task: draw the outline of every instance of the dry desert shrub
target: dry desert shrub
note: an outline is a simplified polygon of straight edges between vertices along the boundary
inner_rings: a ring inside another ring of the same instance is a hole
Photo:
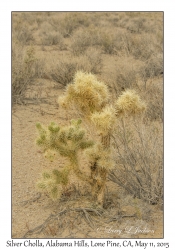
[[[91,25],[85,29],[81,29],[77,30],[71,38],[71,44],[70,48],[72,52],[74,55],[78,55],[82,54],[86,51],[89,46],[93,46],[97,48],[98,49],[102,47],[103,45],[103,40],[104,32],[98,29],[100,28],[93,26],[95,25]]]
[[[123,13],[123,15],[120,15],[120,17],[118,22],[118,26],[124,29],[125,29],[126,26],[130,19],[126,14],[127,13]]]
[[[121,26],[131,32],[138,33],[148,32],[149,33],[153,33],[157,30],[162,28],[163,12],[124,12],[122,17],[120,12],[120,18],[119,22],[120,26]]]
[[[18,16],[23,24],[25,22],[27,26],[30,26],[31,27],[35,25],[36,23],[38,27],[38,24],[37,19],[42,16],[42,13],[38,12],[20,12],[19,11]],[[43,20],[44,16],[42,19],[43,22],[44,18]]]
[[[45,21],[41,24],[40,29],[39,35],[40,43],[43,45],[47,46],[58,45],[60,48],[61,50],[64,46],[64,42],[62,34],[58,31],[56,31],[54,26],[49,22],[47,21]]]
[[[46,20],[42,22],[41,21],[40,28],[39,30],[41,35],[43,34],[47,34],[47,33],[55,30],[53,25],[47,20]]]
[[[29,28],[30,27],[27,27],[23,25],[24,26],[19,26],[13,31],[13,35],[18,41],[19,42],[23,45],[28,45],[32,42],[34,42],[34,38],[32,32]]]
[[[161,76],[159,75],[163,74],[163,54],[161,53],[151,56],[146,62],[145,60],[144,64],[140,67],[139,72],[141,77],[145,83],[145,86],[147,81],[147,80],[154,77]]]
[[[42,14],[41,16],[41,13],[37,13],[39,14],[36,14],[36,22],[38,26],[39,30],[40,28],[43,22],[44,23],[45,22],[45,18]]]
[[[97,46],[101,47],[102,43],[102,33],[103,33],[102,29],[97,26],[96,26],[93,24],[92,24],[86,29],[89,36],[90,42],[91,40],[91,45],[93,46]]]
[[[30,15],[26,13],[12,13],[12,32],[13,38],[14,38],[22,45],[28,45],[35,42],[34,36],[33,34],[33,30],[35,27],[34,20],[32,21],[29,20]]]
[[[22,93],[25,92],[26,86],[29,82],[29,79],[26,78],[24,72],[25,72],[24,55],[24,50],[18,47],[13,44],[12,51],[12,103],[16,102],[19,97],[24,94]]]
[[[74,75],[77,70],[81,70],[85,72],[92,73],[96,74],[101,72],[102,64],[102,60],[100,51],[94,48],[89,48],[84,54],[84,55],[77,57],[63,58],[59,61],[55,62],[50,73],[49,73],[51,77],[55,82],[59,84],[57,87],[63,87],[67,85],[68,83],[72,82]]]
[[[87,49],[87,50],[83,55],[78,58],[78,70],[83,70],[83,71],[91,73],[96,74],[100,73],[102,69],[102,58],[101,51],[92,47],[91,47]]]
[[[91,25],[88,29],[84,30],[83,29],[79,30],[73,35],[71,39],[72,41],[70,48],[72,52],[74,55],[78,55],[82,54],[86,51],[89,46],[94,46],[97,48],[101,48],[105,53],[110,54],[114,54],[118,51],[122,49],[123,45],[123,38],[122,36],[123,32],[118,32],[112,33],[107,31],[106,28],[103,31],[98,29]]]
[[[148,60],[155,52],[156,54],[154,43],[154,38],[150,36],[143,34],[140,35],[126,34],[125,39],[125,48],[128,55],[130,55],[134,56],[135,59]]]
[[[141,34],[132,34],[127,32],[127,31],[120,28],[118,28],[113,30],[113,32],[105,31],[105,30],[100,32],[100,36],[99,43],[101,46],[104,52],[108,54],[113,54],[129,56],[133,56],[135,59],[148,60],[152,55],[153,54],[162,52],[162,48],[161,41],[157,43],[157,39],[154,35],[150,36],[145,33]]]
[[[33,47],[29,47],[26,51],[23,47],[14,41],[13,40],[12,47],[12,103],[22,103],[25,97],[25,94],[28,88],[31,86],[32,82],[35,78],[39,78],[42,77],[43,72],[44,68],[44,63],[36,58],[35,56],[35,52]]]
[[[78,30],[71,39],[72,42],[71,43],[70,49],[73,54],[75,55],[79,55],[85,52],[87,48],[91,45],[91,40],[89,36],[89,33],[83,30]]]
[[[156,24],[155,24],[154,20],[152,20],[144,15],[139,15],[141,16],[134,17],[126,20],[128,21],[123,25],[126,29],[132,33],[152,33],[156,32],[156,30],[160,27]]]
[[[126,28],[131,32],[139,33],[143,32],[144,28],[145,28],[144,25],[145,27],[145,22],[148,21],[144,18],[140,17],[137,17],[132,19],[126,24]]]
[[[122,55],[126,56],[127,54],[125,46],[126,31],[124,31],[121,29],[117,29],[115,33],[113,44],[114,44],[113,51],[113,53],[120,56],[121,55]]]
[[[51,78],[57,83],[60,85],[57,85],[63,87],[65,86],[73,80],[73,77],[76,71],[77,67],[77,62],[74,60],[69,60],[69,58],[67,59],[63,59],[55,63],[54,64],[50,73]]]
[[[92,26],[90,26],[88,31],[88,35],[90,38],[92,47],[93,46],[97,46],[101,48],[106,54],[115,54],[120,50],[122,50],[123,46],[123,35],[124,31],[119,29],[114,29],[110,31],[109,32],[109,28],[104,27],[99,30],[99,27],[98,29]]]
[[[162,205],[163,199],[163,139],[162,132],[162,128],[160,124],[153,123],[149,126],[144,125],[140,120],[133,120],[129,122],[125,123],[125,119],[122,119],[118,124],[114,138],[114,147],[116,166],[114,170],[110,174],[109,179],[116,183],[120,186],[124,188],[128,193],[151,204],[156,204],[158,203]]]
[[[69,37],[73,32],[74,31],[79,27],[83,26],[87,27],[89,25],[89,21],[85,14],[81,13],[68,13],[70,14],[66,14],[65,17],[60,20],[59,29],[59,30],[63,35],[65,37]]]
[[[115,25],[115,27],[119,25],[117,24],[120,19],[120,12],[111,12],[109,16],[106,18],[108,21],[108,25],[111,24],[109,25],[113,24],[114,27]]]
[[[111,78],[112,79],[111,83],[112,82],[113,87],[116,92],[116,95],[122,90],[135,88],[137,87],[138,71],[138,62],[134,59],[131,57],[119,57],[117,61],[116,62],[115,70]]]
[[[102,43],[102,47],[105,53],[109,54],[113,54],[115,49],[115,40],[113,35],[109,33],[102,33],[101,38]]]
[[[51,32],[43,33],[41,40],[43,41],[41,41],[42,45],[48,46],[57,45],[58,45],[60,49],[62,49],[66,46],[64,46],[63,36],[58,32],[54,31],[49,31]]]
[[[140,93],[140,95],[144,98],[147,103],[147,108],[146,115],[147,119],[153,121],[157,120],[161,122],[163,122],[163,102],[164,104],[163,97],[163,88],[162,79],[158,79],[156,83],[152,80],[150,80],[147,84],[146,89],[143,89]]]

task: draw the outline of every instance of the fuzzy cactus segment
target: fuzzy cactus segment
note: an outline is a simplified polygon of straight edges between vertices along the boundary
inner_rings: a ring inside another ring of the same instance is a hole
[[[94,112],[91,116],[91,120],[94,124],[97,130],[98,131],[104,136],[108,134],[111,131],[115,124],[116,118],[115,113],[115,109],[111,106],[107,106],[103,108],[101,112]]]
[[[136,93],[134,90],[126,90],[121,94],[115,103],[115,106],[117,115],[132,114],[130,115],[138,114],[142,113],[146,108],[146,105],[140,98]]]
[[[60,198],[61,196],[61,188],[59,188],[56,182],[56,180],[57,179],[53,178],[53,175],[46,172],[45,171],[42,175],[42,179],[38,181],[37,186],[40,190],[47,191],[51,198],[51,199],[56,200]]]
[[[85,130],[80,128],[81,120],[80,119],[76,120],[71,120],[71,125],[66,127],[60,127],[54,123],[53,122],[47,127],[49,128],[45,128],[40,124],[38,122],[36,126],[39,132],[39,137],[36,141],[36,144],[44,149],[45,153],[45,157],[51,159],[51,161],[53,160],[55,153],[56,152],[65,157],[72,159],[72,154],[76,154],[80,149],[82,150],[92,146],[94,145],[94,142],[85,138],[86,132]]]
[[[68,85],[67,87],[64,95],[59,97],[58,101],[61,106],[65,108],[73,104],[77,108],[84,113],[89,114],[95,111],[99,111],[104,106],[105,106],[109,99],[109,92],[107,86],[103,83],[98,81],[96,77],[93,75],[89,73],[85,73],[80,71],[78,71],[75,75],[73,82],[73,83]]]
[[[106,171],[107,171],[111,170],[114,166],[114,161],[112,160],[110,148],[106,149],[104,149],[103,145],[99,143],[100,144],[97,144],[93,147],[86,150],[85,153],[87,157],[88,157],[91,164],[91,165],[95,165],[94,164],[100,169],[106,169]]]
[[[66,167],[61,171],[54,169],[51,173],[45,172],[42,173],[42,178],[38,181],[37,186],[39,189],[47,192],[53,200],[56,200],[60,198],[63,190],[64,189],[63,187],[67,185],[69,181],[69,173],[71,169],[68,167]]]

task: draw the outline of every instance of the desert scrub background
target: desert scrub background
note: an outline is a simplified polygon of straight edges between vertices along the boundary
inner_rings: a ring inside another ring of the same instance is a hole
[[[113,181],[115,186],[115,192],[117,193],[118,187],[122,188],[121,199],[125,199],[127,195],[144,200],[148,203],[162,205],[163,140],[163,17],[163,13],[159,12],[12,12],[12,99],[14,111],[19,105],[34,108],[43,119],[48,115],[47,124],[52,120],[51,114],[57,112],[53,120],[63,123],[67,125],[70,117],[61,113],[60,108],[57,102],[58,96],[64,93],[65,87],[72,81],[73,77],[78,70],[95,74],[99,81],[103,81],[108,85],[112,101],[116,100],[125,89],[133,88],[147,105],[147,109],[143,118],[136,121],[137,131],[131,118],[126,122],[119,119],[113,139],[114,159],[118,168],[114,169]],[[143,182],[145,192],[139,193],[138,180],[129,177],[135,173],[139,174],[139,180]],[[122,172],[124,180],[128,185],[123,186],[123,182],[117,181]],[[146,180],[150,181],[149,174],[153,174],[153,184],[146,185]],[[146,165],[149,169],[149,173],[144,174]],[[131,189],[130,179],[134,183]],[[79,118],[75,110],[75,118]],[[53,108],[56,112],[50,112]]]

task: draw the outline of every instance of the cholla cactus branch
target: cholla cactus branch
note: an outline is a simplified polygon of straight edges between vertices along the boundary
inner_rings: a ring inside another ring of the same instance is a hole
[[[69,181],[69,174],[71,169],[69,165],[68,167],[66,167],[61,171],[55,169],[51,172],[53,173],[44,172],[43,171],[42,178],[37,184],[38,188],[42,190],[47,191],[52,199],[54,200],[59,199],[64,188],[68,183]]]
[[[37,123],[36,126],[39,132],[39,137],[36,141],[37,145],[38,145],[44,149],[46,157],[53,161],[54,155],[58,153],[63,156],[68,158],[70,162],[70,166],[62,171],[56,170],[53,171],[52,174],[47,173],[43,173],[42,180],[38,182],[38,187],[42,189],[47,191],[50,195],[52,199],[60,198],[59,197],[61,186],[69,184],[69,178],[68,178],[70,171],[73,171],[77,176],[79,178],[90,183],[89,179],[85,174],[80,171],[79,167],[78,156],[78,152],[93,146],[94,142],[85,138],[86,131],[80,128],[81,120],[72,120],[70,126],[65,127],[61,127],[52,122],[48,127],[49,128],[45,128],[39,123]]]
[[[85,73],[81,71],[77,72],[74,78],[73,83],[68,85],[65,92],[64,96],[59,97],[58,101],[61,106],[65,108],[66,108],[73,104],[75,106],[82,112],[88,115],[94,112],[95,111],[100,111],[102,107],[103,107],[108,103],[110,95],[106,85],[104,83],[97,81],[97,79],[94,75],[87,73]]]
[[[146,105],[140,98],[136,93],[134,90],[125,90],[120,96],[115,103],[116,114],[118,115],[122,115],[126,114],[129,115],[133,115],[142,113],[146,109]]]
[[[115,125],[116,118],[115,115],[115,110],[112,106],[106,106],[99,112],[94,112],[91,116],[90,118],[91,120],[94,124],[98,131],[104,136],[109,134],[112,130]]]

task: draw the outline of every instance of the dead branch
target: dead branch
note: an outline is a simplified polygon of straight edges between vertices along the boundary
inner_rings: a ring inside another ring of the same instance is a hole
[[[42,232],[49,224],[55,220],[57,220],[61,218],[60,216],[69,212],[75,211],[76,212],[80,212],[84,215],[81,218],[83,217],[88,225],[92,228],[94,228],[94,222],[92,220],[92,216],[90,215],[90,211],[92,214],[92,212],[96,214],[98,216],[102,216],[102,214],[99,210],[90,208],[76,208],[72,209],[64,209],[60,212],[56,214],[52,214],[40,225],[31,230],[28,230],[23,237],[24,238],[29,237],[27,236],[34,234],[32,233],[38,234]]]

